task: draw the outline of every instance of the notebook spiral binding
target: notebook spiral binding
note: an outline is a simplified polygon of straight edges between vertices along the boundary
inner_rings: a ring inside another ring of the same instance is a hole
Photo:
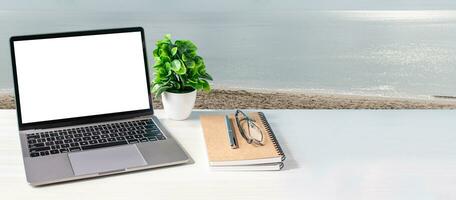
[[[275,148],[278,153],[278,154],[282,156],[281,160],[283,161],[287,158],[286,157],[276,138],[274,133],[269,124],[263,112],[258,112],[261,120],[261,122],[265,128],[268,133],[269,136]]]

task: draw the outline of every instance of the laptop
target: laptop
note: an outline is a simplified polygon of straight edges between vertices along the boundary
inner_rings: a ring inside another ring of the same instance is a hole
[[[10,41],[17,111],[20,140],[27,181],[33,186],[85,178],[94,177],[185,163],[191,159],[188,155],[154,115],[151,99],[144,32],[141,27],[34,35],[11,37]]]

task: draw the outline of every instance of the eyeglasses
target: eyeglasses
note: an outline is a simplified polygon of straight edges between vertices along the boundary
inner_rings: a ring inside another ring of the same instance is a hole
[[[250,118],[250,117],[240,110],[236,110],[235,117],[238,129],[242,136],[247,142],[247,143],[252,144],[256,146],[260,146],[264,145],[264,138],[263,133],[260,128],[257,124],[254,119]]]

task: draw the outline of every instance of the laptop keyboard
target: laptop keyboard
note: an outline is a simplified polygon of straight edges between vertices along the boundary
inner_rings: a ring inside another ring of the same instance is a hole
[[[146,119],[144,120],[140,120],[107,124],[97,125],[67,129],[47,131],[37,133],[27,134],[27,139],[29,150],[30,157],[44,156],[56,154],[80,151],[127,144],[133,144],[143,142],[147,142],[165,140],[166,138],[156,126],[151,119]]]

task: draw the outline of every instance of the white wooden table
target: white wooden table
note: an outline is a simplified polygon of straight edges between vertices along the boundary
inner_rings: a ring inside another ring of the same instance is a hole
[[[440,110],[377,111],[367,110],[269,110],[265,112],[287,156],[284,171],[272,172],[227,172],[211,171],[208,167],[204,141],[198,115],[212,111],[195,111],[189,120],[183,121],[161,120],[194,159],[194,164],[143,171],[35,188],[30,186],[26,182],[19,145],[15,110],[0,110],[0,198],[5,200],[14,199],[134,199],[322,199],[390,199],[456,199],[456,111]],[[157,111],[158,117],[163,116],[163,111]]]

